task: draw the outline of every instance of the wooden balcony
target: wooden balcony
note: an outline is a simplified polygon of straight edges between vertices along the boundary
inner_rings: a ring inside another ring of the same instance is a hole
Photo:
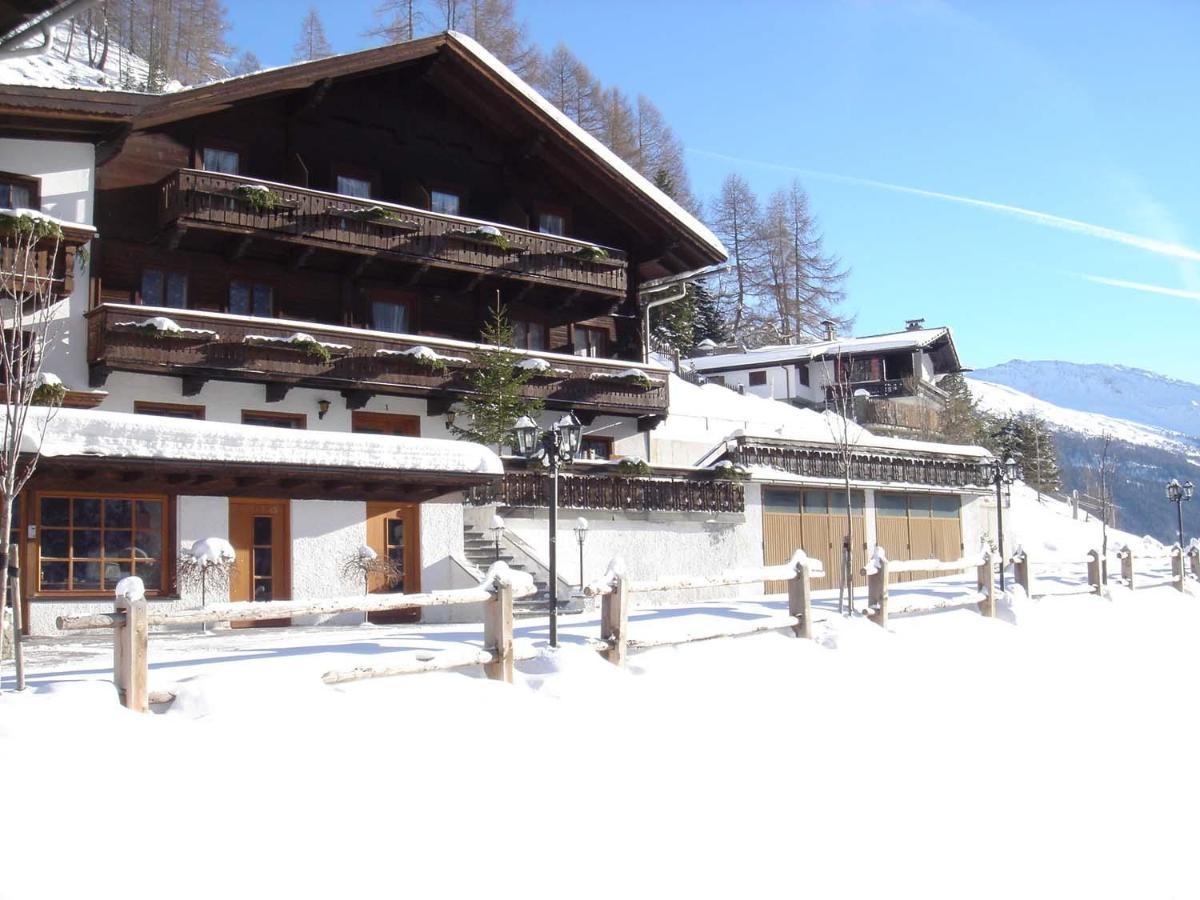
[[[565,509],[665,512],[742,513],[745,505],[744,484],[735,481],[714,479],[710,476],[694,477],[654,477],[565,473],[559,475],[559,507]],[[467,501],[476,505],[495,505],[512,508],[548,508],[549,477],[541,472],[516,471],[506,472],[500,482],[469,489]]]
[[[599,247],[588,242],[538,233],[515,227],[436,213],[420,209],[211,172],[183,168],[159,183],[158,224],[176,244],[188,229],[213,229],[256,239],[284,242],[427,266],[435,266],[622,297],[627,293],[627,258],[621,250]],[[479,227],[497,230],[499,234],[477,234]],[[259,184],[267,190],[254,192]]]
[[[68,297],[74,290],[74,278],[79,250],[95,236],[90,228],[72,228],[64,225],[62,240],[51,237],[40,239],[29,254],[14,244],[12,239],[0,236],[0,295],[7,296],[28,294],[49,284],[55,298]]]
[[[220,313],[105,303],[88,312],[88,353],[92,387],[101,387],[111,370],[182,377],[185,395],[196,395],[207,380],[246,381],[267,384],[267,399],[280,400],[292,386],[340,390],[352,408],[359,408],[374,394],[437,398],[443,404],[471,392],[465,375],[482,345],[418,335],[401,335],[307,322],[237,316]],[[664,416],[668,403],[667,371],[658,367],[625,361],[517,351],[521,356],[545,361],[545,371],[532,380],[526,390],[550,407],[645,417]],[[143,324],[155,316],[168,317],[182,329],[178,332],[159,332]],[[309,334],[325,349],[288,342],[297,333]],[[407,352],[427,347],[431,354]]]

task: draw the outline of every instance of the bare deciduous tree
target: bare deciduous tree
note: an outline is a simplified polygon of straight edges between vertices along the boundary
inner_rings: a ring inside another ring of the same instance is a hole
[[[301,23],[300,36],[293,49],[293,61],[299,61],[314,60],[332,55],[332,47],[327,37],[323,23],[315,6],[310,8]]]
[[[762,263],[761,240],[761,212],[756,195],[743,177],[735,173],[726,177],[716,198],[711,205],[709,218],[717,234],[729,252],[730,269],[720,277],[717,289],[717,296],[731,325],[734,338],[741,338],[752,301],[752,286],[758,279],[758,272]]]
[[[841,551],[839,594],[839,612],[854,613],[853,518],[853,493],[851,484],[852,472],[863,430],[855,421],[854,390],[850,380],[848,361],[839,350],[831,358],[821,359],[826,383],[826,419],[844,492],[845,528]]]

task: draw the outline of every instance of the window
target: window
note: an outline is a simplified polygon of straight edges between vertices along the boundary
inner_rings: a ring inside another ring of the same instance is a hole
[[[711,384],[722,386],[726,386],[725,375],[709,375],[704,377],[705,382]]]
[[[39,209],[40,201],[38,188],[39,184],[37,179],[16,175],[0,173],[0,208],[19,209]]]
[[[561,214],[549,213],[540,213],[537,220],[538,226],[537,230],[541,233],[559,236],[565,235],[565,218]]]
[[[336,179],[336,192],[343,195],[362,198],[370,198],[372,191],[372,186],[370,180],[344,175],[338,175]]]
[[[800,491],[794,490],[771,488],[764,488],[763,495],[763,502],[765,511],[771,513],[798,513],[800,506]]]
[[[281,428],[300,429],[307,429],[307,416],[303,413],[291,413],[243,410],[241,416],[242,424]]]
[[[240,162],[239,153],[232,150],[213,147],[204,147],[201,156],[202,168],[207,171],[233,175],[239,174]]]
[[[372,313],[372,327],[376,330],[392,333],[405,334],[412,332],[411,314],[409,304],[403,301],[385,300],[374,300],[371,305]]]
[[[593,436],[583,436],[581,443],[581,457],[585,459],[608,459],[612,458],[613,442],[612,438]]]
[[[236,280],[230,283],[229,304],[229,310],[231,314],[265,317],[272,317],[273,303],[273,290],[270,285],[245,281]]]
[[[761,370],[759,371],[751,371],[749,374],[749,386],[763,386],[767,384],[766,370]]]
[[[810,374],[808,364],[799,364],[797,367],[797,378],[798,382],[801,386],[808,387],[810,386]]]
[[[206,416],[205,406],[183,404],[135,401],[134,410],[137,414],[153,415],[165,417],[200,420],[204,420]]]
[[[180,272],[149,268],[142,272],[141,297],[143,305],[177,308],[187,308],[187,274]]]
[[[931,510],[933,518],[958,518],[960,514],[961,500],[957,495],[935,494],[931,496]]]
[[[142,579],[148,591],[163,591],[163,551],[166,544],[166,501],[163,497],[42,495],[37,499],[38,569],[38,590],[42,592],[71,593],[87,592],[110,593],[120,579],[133,574]]]
[[[431,192],[431,211],[449,215],[460,215],[460,198],[458,194],[436,190]]]
[[[573,335],[574,355],[590,357],[605,357],[607,353],[607,333],[602,329],[588,326],[576,325],[573,329]]]
[[[907,497],[902,494],[882,493],[876,494],[876,502],[877,514],[881,516],[903,517],[907,516],[908,506]]]
[[[352,414],[352,431],[356,433],[400,436],[420,436],[420,417],[412,415],[355,411]]]
[[[516,319],[512,321],[513,347],[530,350],[544,350],[546,346],[545,333],[545,327],[542,323]]]

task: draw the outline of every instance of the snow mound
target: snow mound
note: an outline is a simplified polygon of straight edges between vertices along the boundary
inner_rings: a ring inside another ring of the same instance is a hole
[[[216,566],[232,563],[236,558],[236,554],[231,544],[223,538],[215,537],[210,537],[194,541],[189,551],[194,560],[203,567]]]
[[[115,596],[118,600],[122,600],[131,602],[145,599],[145,589],[143,580],[139,577],[135,576],[128,576],[119,580],[115,588]]]

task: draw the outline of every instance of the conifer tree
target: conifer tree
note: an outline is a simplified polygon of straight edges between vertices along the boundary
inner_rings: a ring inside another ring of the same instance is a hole
[[[450,429],[455,436],[489,446],[495,446],[500,453],[505,446],[511,445],[514,425],[521,416],[536,417],[543,407],[540,399],[525,397],[524,388],[537,374],[535,369],[518,367],[526,357],[512,350],[513,333],[507,317],[498,300],[481,333],[481,341],[487,347],[477,355],[475,365],[466,375],[470,393],[459,404],[459,410],[469,421],[470,425],[451,424]]]
[[[941,435],[947,442],[957,444],[973,444],[981,440],[982,420],[976,402],[964,377],[960,374],[956,373],[943,377],[937,385],[948,394],[946,404],[941,420]]]
[[[300,38],[294,46],[293,61],[304,61],[317,59],[333,55],[332,47],[326,35],[325,29],[315,6],[311,6],[301,23]]]
[[[691,297],[693,309],[693,336],[695,344],[707,339],[720,344],[727,342],[731,337],[729,325],[722,312],[716,296],[709,286],[707,282],[698,280],[689,284],[689,293]]]

